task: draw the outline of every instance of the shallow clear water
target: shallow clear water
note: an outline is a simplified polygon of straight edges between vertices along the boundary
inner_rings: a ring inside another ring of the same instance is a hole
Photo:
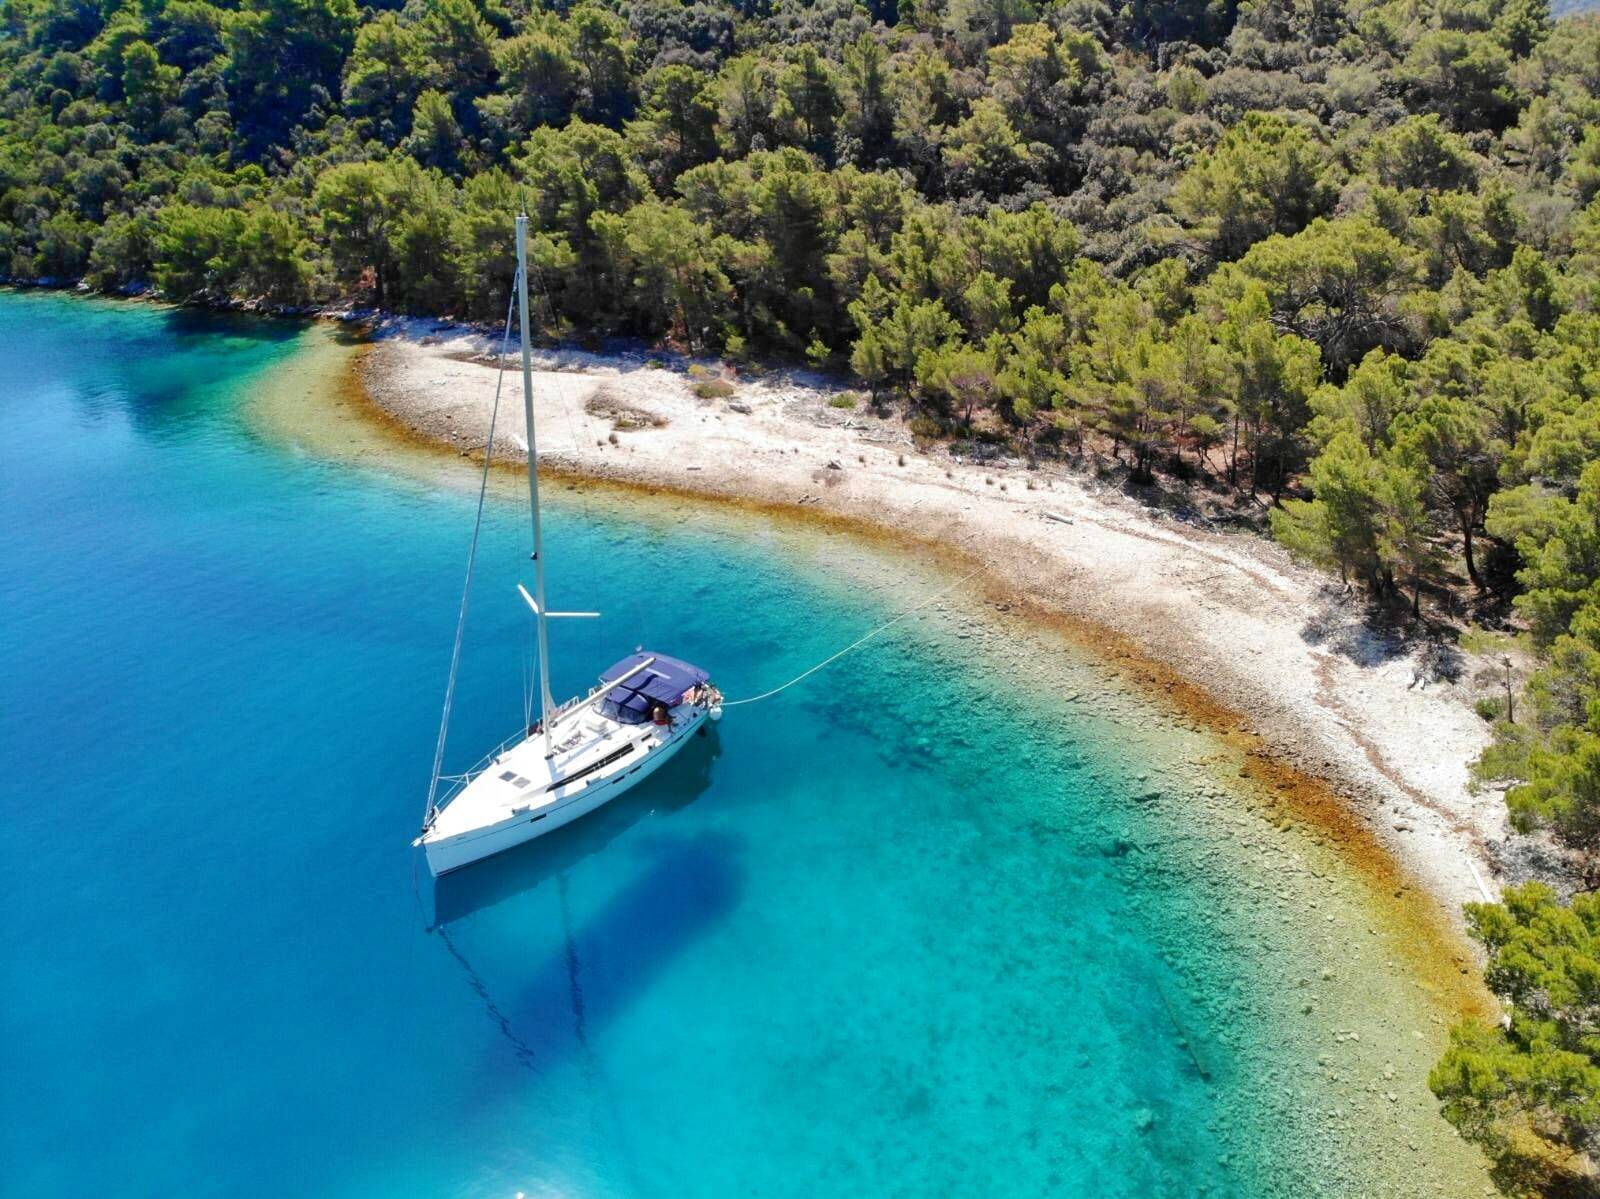
[[[780,700],[739,710],[625,800],[435,892],[408,846],[422,807],[471,513],[472,495],[312,460],[257,435],[246,402],[307,340],[297,327],[39,296],[0,295],[0,591],[8,655],[0,690],[7,949],[0,967],[0,1191],[9,1194],[442,1196],[935,1194],[1258,1195],[1319,1143],[1340,1166],[1292,1192],[1354,1193],[1347,1115],[1320,1107],[1315,1051],[1293,1041],[1287,982],[1333,934],[1280,929],[1280,913],[1226,876],[1238,833],[1208,833],[1192,810],[1130,797],[1185,777],[1204,739],[1160,721],[1082,659],[1050,655],[968,621],[959,595]],[[843,644],[942,578],[836,537],[661,503],[637,507],[554,489],[548,529],[554,603],[603,609],[606,620],[559,627],[552,660],[563,696],[640,641],[704,664],[733,697],[767,688]],[[519,725],[529,630],[513,585],[527,565],[523,513],[506,497],[491,504],[448,762],[459,769]],[[1324,878],[1284,851],[1277,890]]]

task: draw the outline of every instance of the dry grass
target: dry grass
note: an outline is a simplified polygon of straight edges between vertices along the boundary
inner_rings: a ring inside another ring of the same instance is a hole
[[[615,430],[625,431],[648,428],[663,428],[669,424],[667,417],[651,412],[616,395],[604,387],[599,387],[585,403],[584,410],[590,416],[611,421]]]
[[[711,379],[698,382],[692,385],[692,391],[699,399],[712,399],[727,398],[735,394],[735,388],[733,384],[723,379]]]

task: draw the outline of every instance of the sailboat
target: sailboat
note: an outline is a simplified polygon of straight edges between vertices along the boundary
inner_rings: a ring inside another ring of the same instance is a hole
[[[527,842],[574,821],[638,785],[675,755],[706,722],[720,719],[723,699],[703,669],[663,653],[640,649],[605,669],[589,693],[557,705],[552,698],[547,623],[554,618],[597,618],[598,612],[549,611],[545,599],[546,559],[542,544],[527,291],[526,215],[516,217],[517,289],[533,554],[533,593],[519,583],[517,589],[536,621],[540,718],[532,728],[522,729],[441,793],[439,772],[459,655],[460,629],[422,832],[412,844],[422,847],[431,873],[437,877]]]

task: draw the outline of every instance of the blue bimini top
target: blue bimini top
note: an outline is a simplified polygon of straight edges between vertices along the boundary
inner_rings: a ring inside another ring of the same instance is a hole
[[[681,703],[687,691],[708,681],[708,673],[686,662],[663,654],[641,651],[620,661],[601,674],[601,681],[605,682],[620,678],[646,661],[653,659],[650,665],[607,693],[601,703],[601,713],[625,723],[645,723],[654,704],[660,703],[670,709]]]

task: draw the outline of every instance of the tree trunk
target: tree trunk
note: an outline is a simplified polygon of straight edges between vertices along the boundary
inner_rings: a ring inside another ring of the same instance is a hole
[[[1483,591],[1485,587],[1475,564],[1472,521],[1463,513],[1460,518],[1464,541],[1464,554],[1466,569],[1470,580],[1479,591]]]
[[[680,333],[692,353],[696,347],[694,335],[691,329],[686,304],[683,298],[690,290],[681,268],[675,268],[673,274],[676,293],[674,297],[674,318],[678,326]]]
[[[1251,476],[1251,496],[1254,497],[1260,491],[1261,477],[1261,440],[1259,424],[1252,425],[1250,448],[1252,453]]]
[[[1413,584],[1414,584],[1411,610],[1413,618],[1420,618],[1420,602],[1421,580],[1420,574],[1414,576]]]

